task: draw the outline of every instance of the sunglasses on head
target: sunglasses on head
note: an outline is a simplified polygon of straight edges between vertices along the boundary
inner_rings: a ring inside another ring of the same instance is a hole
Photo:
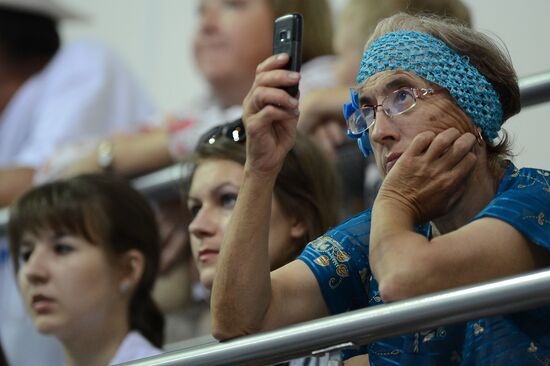
[[[237,119],[228,123],[216,126],[211,129],[202,135],[199,140],[199,144],[213,144],[220,138],[227,138],[235,142],[241,143],[245,141],[246,137],[245,128],[241,117]]]

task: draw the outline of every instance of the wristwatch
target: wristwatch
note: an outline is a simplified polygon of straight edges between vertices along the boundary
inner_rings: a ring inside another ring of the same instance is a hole
[[[96,156],[96,160],[98,165],[104,173],[113,173],[113,143],[109,140],[104,140],[97,145]]]

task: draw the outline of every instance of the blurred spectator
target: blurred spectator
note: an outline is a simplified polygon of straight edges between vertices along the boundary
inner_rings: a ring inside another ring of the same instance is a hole
[[[55,154],[54,150],[62,144],[77,143],[80,148],[109,134],[119,131],[138,128],[138,122],[148,120],[154,111],[149,100],[123,66],[110,51],[98,45],[89,43],[78,43],[62,46],[58,32],[59,21],[84,18],[51,0],[0,0],[0,207],[6,205],[23,192],[30,188],[34,179],[38,179],[35,171],[42,165]],[[0,338],[10,365],[60,364],[62,355],[55,343],[37,335],[24,311],[16,289],[5,240],[0,238],[0,297],[2,301],[2,310],[0,314]],[[21,352],[19,345],[24,343],[34,352]]]
[[[192,102],[185,105],[177,116],[164,121],[152,122],[153,127],[144,133],[128,136],[113,135],[103,142],[97,142],[97,146],[108,146],[109,164],[98,164],[97,150],[93,150],[88,155],[57,164],[64,167],[50,176],[69,175],[105,169],[127,177],[138,175],[166,166],[184,157],[193,150],[200,135],[219,123],[233,120],[242,114],[242,102],[254,79],[257,65],[272,53],[273,22],[278,16],[293,12],[303,13],[305,25],[303,39],[303,63],[300,90],[302,96],[315,89],[335,85],[332,50],[332,21],[329,4],[326,0],[305,0],[301,1],[275,0],[262,1],[252,0],[241,0],[237,2],[222,0],[200,0],[199,11],[200,22],[194,38],[193,47],[195,60],[209,87],[208,95],[202,95]]]
[[[135,128],[136,122],[150,119],[154,111],[148,99],[124,67],[110,51],[98,45],[89,43],[76,43],[62,47],[57,28],[60,20],[78,17],[51,1],[16,0],[0,0],[0,207],[8,204],[18,195],[31,186],[36,169],[53,155],[56,148],[63,144],[78,143],[82,149],[82,142],[100,139],[106,135]]]

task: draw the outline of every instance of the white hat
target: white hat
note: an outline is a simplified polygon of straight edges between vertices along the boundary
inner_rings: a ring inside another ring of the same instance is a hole
[[[17,10],[40,14],[54,19],[55,20],[62,20],[66,19],[81,20],[85,18],[83,15],[73,11],[65,6],[58,3],[53,0],[0,0],[0,7],[5,7]]]

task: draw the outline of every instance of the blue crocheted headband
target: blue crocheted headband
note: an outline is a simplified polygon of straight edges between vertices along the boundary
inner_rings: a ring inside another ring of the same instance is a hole
[[[379,72],[389,70],[401,70],[411,72],[429,81],[447,89],[458,105],[482,131],[484,137],[490,142],[497,136],[503,121],[503,113],[501,103],[498,95],[492,86],[487,80],[475,67],[470,64],[467,56],[461,56],[442,41],[431,35],[415,31],[398,31],[386,34],[374,41],[363,54],[357,78],[358,85],[362,83],[370,77]]]

